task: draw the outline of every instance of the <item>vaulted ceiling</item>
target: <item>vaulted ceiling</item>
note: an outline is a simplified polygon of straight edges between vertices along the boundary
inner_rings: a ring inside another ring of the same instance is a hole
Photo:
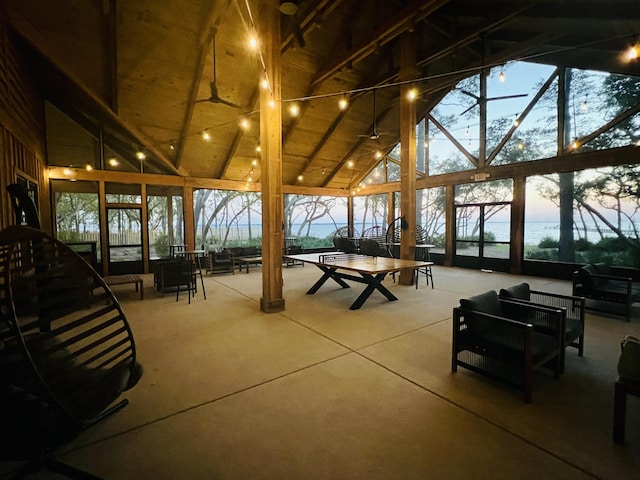
[[[637,0],[535,1],[449,0],[298,0],[281,7],[282,92],[283,104],[283,183],[348,189],[376,164],[375,151],[388,151],[399,141],[399,39],[411,31],[417,40],[418,116],[422,116],[461,79],[478,73],[480,67],[503,64],[514,59],[640,75],[639,64],[622,62],[619,54],[636,41],[640,27],[640,4]],[[115,0],[4,0],[11,26],[33,51],[40,67],[43,92],[57,104],[74,104],[104,123],[106,130],[134,151],[140,146],[148,153],[144,171],[197,177],[244,181],[254,167],[253,179],[259,181],[259,168],[252,166],[259,141],[259,82],[262,70],[260,56],[247,46],[249,32],[254,25],[261,30],[261,13],[269,2],[254,0],[125,1]],[[215,77],[218,96],[236,106],[210,101],[215,38]],[[346,93],[349,103],[345,111],[338,108],[338,100]],[[300,111],[294,118],[287,109],[295,103]],[[207,143],[200,135],[206,130],[212,138]],[[370,138],[374,126],[380,137]]]

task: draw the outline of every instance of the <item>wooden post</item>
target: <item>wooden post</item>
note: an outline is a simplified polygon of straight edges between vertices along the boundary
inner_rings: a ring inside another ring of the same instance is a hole
[[[526,182],[523,176],[514,177],[513,196],[513,200],[511,206],[511,229],[510,236],[511,240],[510,251],[510,273],[515,274],[521,274],[524,251],[524,224],[525,204]]]
[[[187,250],[195,249],[195,224],[194,217],[193,188],[184,186],[183,191],[183,204],[184,226],[185,231],[184,234],[185,243]]]
[[[284,241],[283,234],[284,207],[282,181],[282,130],[281,107],[281,63],[280,40],[280,14],[276,0],[262,0],[260,9],[262,24],[262,51],[268,88],[260,88],[260,134],[261,156],[262,218],[262,295],[260,303],[261,310],[268,313],[283,311],[286,305],[283,296],[282,259]]]
[[[454,253],[455,247],[456,226],[455,203],[455,185],[450,184],[445,187],[445,236],[445,255],[444,266],[453,266]]]
[[[408,98],[408,94],[413,87],[410,83],[403,83],[400,90],[400,129],[401,151],[401,214],[405,221],[406,227],[401,234],[400,258],[405,259],[415,260],[416,228],[416,112],[415,101]],[[406,81],[414,79],[417,73],[416,60],[416,41],[414,32],[408,32],[402,35],[400,43],[400,65],[399,80]],[[413,283],[414,270],[405,270],[400,272],[399,283],[403,285],[409,285]]]
[[[99,214],[100,234],[100,251],[102,266],[102,276],[109,276],[109,269],[108,232],[108,222],[106,210],[106,188],[105,181],[101,180],[99,182]]]

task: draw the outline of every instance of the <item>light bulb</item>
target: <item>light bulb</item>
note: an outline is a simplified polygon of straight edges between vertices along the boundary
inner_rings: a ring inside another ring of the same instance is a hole
[[[290,114],[294,117],[296,117],[298,116],[300,112],[300,108],[298,104],[295,103],[290,105],[289,110]]]
[[[85,167],[86,170],[88,171],[92,171],[93,169],[93,167],[89,164],[88,163]]]
[[[304,179],[303,175],[298,175],[297,179],[299,182],[303,181],[303,177]]]
[[[505,71],[501,71],[499,75],[499,81],[501,82],[505,82],[506,78],[504,72]]]
[[[410,101],[414,101],[417,97],[417,92],[415,88],[411,88],[407,93],[407,99]]]
[[[208,131],[206,130],[205,129],[202,133],[202,139],[205,141],[209,142],[211,139],[211,137]]]
[[[348,107],[348,103],[347,99],[343,97],[343,98],[340,99],[338,103],[339,109],[343,111]]]
[[[257,38],[255,35],[251,35],[249,38],[248,44],[250,49],[256,51],[258,48],[259,43]]]
[[[136,152],[136,158],[139,160],[143,160],[147,157],[146,156],[143,151],[140,151]]]
[[[626,57],[628,61],[636,60],[638,58],[639,54],[638,47],[634,45],[630,47],[629,48],[626,53]]]
[[[349,168],[353,168],[354,164],[355,163],[351,160],[350,159],[347,163],[347,167]]]

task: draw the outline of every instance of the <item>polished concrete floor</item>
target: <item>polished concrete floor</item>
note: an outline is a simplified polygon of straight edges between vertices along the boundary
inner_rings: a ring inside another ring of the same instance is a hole
[[[384,282],[400,299],[391,303],[376,292],[359,311],[347,309],[363,286],[343,290],[329,282],[314,295],[304,294],[319,276],[321,271],[310,265],[283,269],[286,310],[273,315],[260,312],[261,270],[205,277],[206,301],[200,291],[189,305],[186,298],[154,293],[151,276],[145,276],[145,297],[141,302],[130,285],[114,288],[131,323],[145,374],[138,385],[127,393],[131,405],[87,432],[57,455],[65,461],[108,479],[605,479],[640,479],[640,399],[629,398],[626,445],[612,443],[613,388],[620,341],[625,334],[640,334],[640,308],[636,308],[632,324],[619,317],[588,313],[585,356],[569,349],[565,374],[558,380],[542,373],[535,376],[533,403],[524,404],[521,393],[462,369],[451,373],[451,315],[460,298],[524,281],[541,290],[570,293],[570,282],[435,266],[435,290],[421,281],[419,288]],[[52,479],[60,477],[42,472],[32,478]]]

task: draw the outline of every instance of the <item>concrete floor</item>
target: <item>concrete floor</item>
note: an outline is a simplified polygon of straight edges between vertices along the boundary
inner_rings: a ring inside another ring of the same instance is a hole
[[[283,268],[286,311],[268,315],[259,311],[262,278],[259,266],[249,272],[205,277],[207,300],[199,292],[189,305],[184,295],[177,303],[174,295],[153,292],[151,276],[145,276],[145,299],[140,301],[130,285],[114,288],[132,325],[145,375],[127,395],[130,406],[88,431],[58,455],[65,461],[109,479],[543,479],[640,479],[640,399],[629,398],[626,445],[612,443],[613,388],[620,341],[625,334],[640,335],[640,308],[636,308],[631,325],[620,318],[588,313],[584,358],[569,349],[565,374],[558,380],[540,373],[535,376],[532,404],[524,404],[521,393],[462,369],[451,374],[451,314],[459,298],[527,281],[536,289],[570,294],[570,282],[435,266],[435,290],[421,282],[420,288],[396,285],[390,278],[384,282],[400,299],[391,303],[376,292],[358,312],[347,309],[363,286],[345,290],[329,282],[314,295],[304,294],[321,274],[314,266]],[[51,479],[59,477],[43,472],[30,478]]]

